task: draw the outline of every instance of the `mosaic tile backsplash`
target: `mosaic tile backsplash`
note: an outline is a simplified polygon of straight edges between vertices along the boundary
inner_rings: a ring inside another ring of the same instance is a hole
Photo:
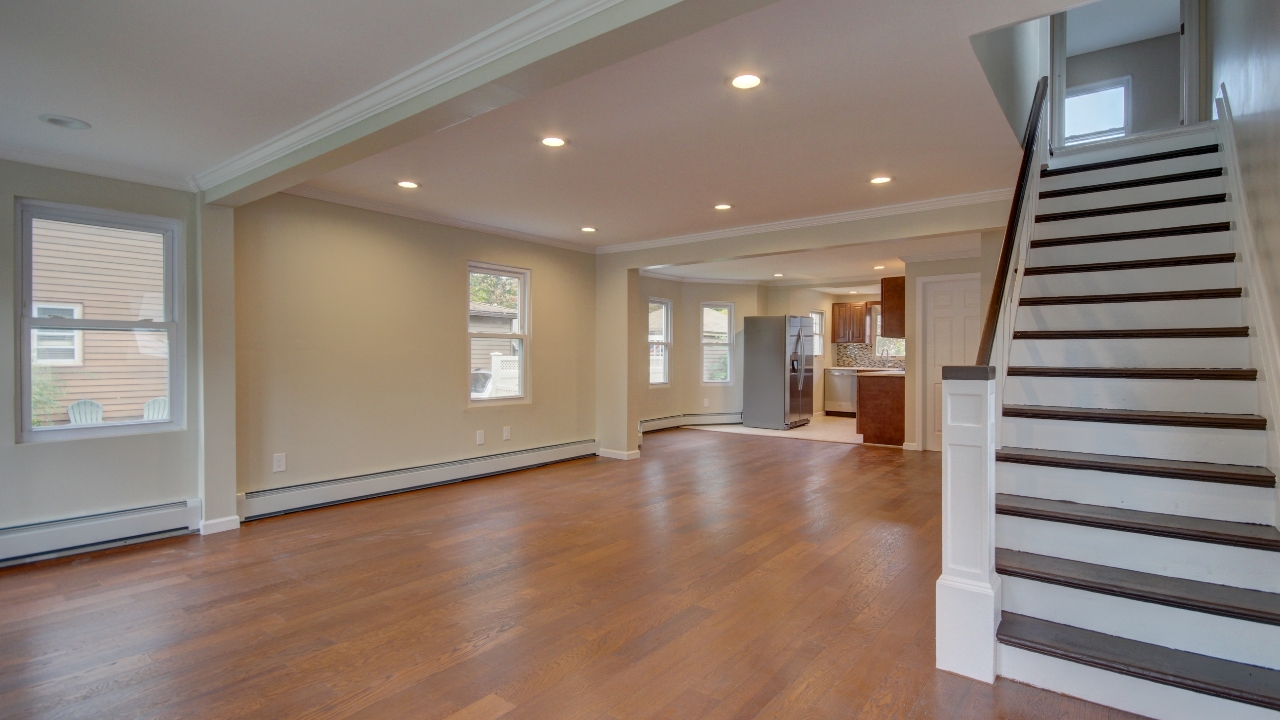
[[[905,357],[884,357],[875,355],[874,348],[871,344],[848,343],[849,344],[836,344],[836,358],[835,367],[876,367],[905,369]]]

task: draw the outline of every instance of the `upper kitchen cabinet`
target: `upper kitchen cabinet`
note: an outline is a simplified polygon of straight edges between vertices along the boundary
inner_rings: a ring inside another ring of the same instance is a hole
[[[866,303],[833,303],[832,311],[833,343],[867,343],[866,314]]]
[[[881,278],[881,311],[882,315],[880,336],[890,338],[905,338],[905,276]]]

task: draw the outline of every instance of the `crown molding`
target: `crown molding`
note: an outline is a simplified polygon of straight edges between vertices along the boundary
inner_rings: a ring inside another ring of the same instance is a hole
[[[593,247],[559,240],[494,226],[457,219],[421,210],[400,206],[304,185],[300,185],[283,191],[283,193],[386,214],[443,225],[580,252],[593,253]]]
[[[804,228],[940,209],[998,201],[1006,201],[1012,198],[1012,189],[1002,189],[968,194],[826,215],[795,219],[652,240],[600,247],[596,249],[596,253],[611,253],[628,252],[771,232]]]
[[[687,283],[715,284],[749,286],[759,286],[765,284],[761,281],[749,280],[716,279],[706,278],[676,276],[663,274],[652,270],[644,269],[640,269],[638,273],[642,276],[669,281]]]
[[[197,174],[193,180],[200,189],[209,189],[273,161],[450,81],[624,1],[620,0],[542,0],[544,1],[390,79],[242,153]]]
[[[30,150],[9,145],[0,145],[0,159],[57,169],[189,192],[196,192],[197,189],[189,179],[139,168],[56,153]]]

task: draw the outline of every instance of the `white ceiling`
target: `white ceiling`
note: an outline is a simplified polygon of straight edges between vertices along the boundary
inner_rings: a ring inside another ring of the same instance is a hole
[[[906,262],[915,262],[980,256],[980,236],[977,232],[952,236],[917,238],[859,244],[816,250],[782,253],[697,264],[656,266],[645,269],[651,275],[684,280],[734,281],[780,285],[824,285],[823,291],[856,290],[863,292],[878,292],[879,278],[904,275]]]
[[[1102,0],[1094,3],[1067,11],[1067,56],[1072,56],[1179,32],[1180,28],[1180,0]]]
[[[540,0],[362,0],[217,0],[76,0],[69,2],[19,0],[0,7],[0,155],[35,162],[73,160],[77,166],[107,174],[133,176],[168,185],[179,184],[342,103],[538,4]],[[91,130],[67,131],[37,121],[45,113],[73,116],[91,123]]]
[[[429,218],[445,218],[522,237],[537,237],[598,248],[1003,189],[1013,183],[1020,151],[969,44],[969,34],[1054,10],[1066,3],[981,0],[940,3],[923,0],[784,0],[307,182],[298,192],[382,208],[400,207]],[[727,80],[742,71],[763,76],[763,86],[747,92],[730,88]],[[570,144],[554,151],[537,143],[545,135],[564,136]],[[867,180],[883,173],[895,178],[888,185],[872,186]],[[410,192],[394,185],[405,178],[422,184]],[[734,209],[718,213],[712,205],[732,202]],[[595,234],[581,233],[583,225],[599,228]]]

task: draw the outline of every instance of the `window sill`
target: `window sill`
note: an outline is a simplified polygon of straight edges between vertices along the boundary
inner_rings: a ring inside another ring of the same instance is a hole
[[[138,421],[132,422],[107,423],[91,425],[74,425],[54,426],[43,429],[33,429],[22,432],[20,443],[28,444],[66,441],[107,437],[116,437],[144,435],[180,431],[186,429],[184,425],[173,421]]]
[[[532,399],[526,396],[521,397],[474,399],[469,398],[468,403],[468,409],[472,409],[488,407],[505,406],[527,404],[532,404]]]

